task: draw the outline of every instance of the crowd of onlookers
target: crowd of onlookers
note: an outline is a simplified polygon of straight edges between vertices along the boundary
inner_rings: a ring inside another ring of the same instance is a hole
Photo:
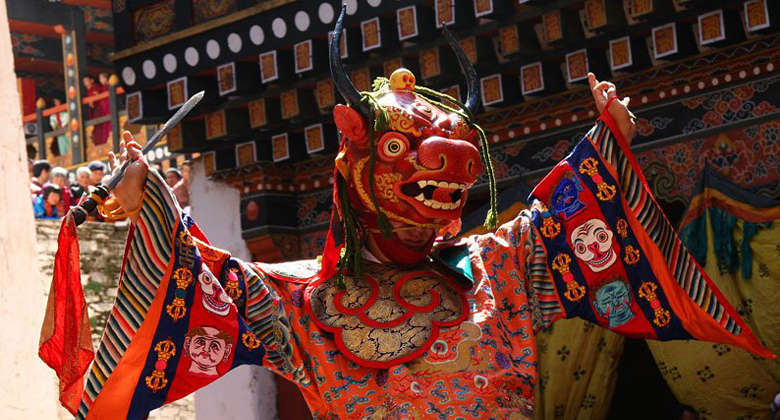
[[[66,215],[70,208],[79,204],[81,200],[89,196],[96,187],[107,182],[110,176],[105,163],[100,161],[94,161],[87,165],[70,172],[61,167],[52,167],[50,163],[44,160],[35,161],[29,160],[30,184],[30,190],[35,217],[39,219],[58,219]],[[186,209],[189,205],[189,187],[190,163],[185,161],[180,168],[172,168],[165,171],[165,178],[167,183],[171,188],[181,207]],[[96,212],[90,215],[90,220],[104,221],[100,213]],[[152,170],[156,170],[161,172],[159,168],[152,166]]]

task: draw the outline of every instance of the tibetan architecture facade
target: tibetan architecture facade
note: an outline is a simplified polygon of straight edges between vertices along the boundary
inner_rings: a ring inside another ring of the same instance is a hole
[[[776,199],[780,192],[780,3],[766,0],[347,0],[346,30],[341,51],[351,79],[359,90],[370,90],[372,80],[403,66],[415,72],[419,83],[461,98],[465,91],[453,55],[440,35],[441,21],[448,24],[480,75],[483,108],[477,119],[487,133],[500,190],[534,185],[590,128],[597,114],[587,87],[587,72],[617,83],[621,94],[632,98],[631,107],[639,119],[634,147],[654,194],[673,224],[680,219],[706,167],[721,173],[746,190]],[[224,208],[226,212],[240,212],[242,235],[256,260],[269,262],[318,256],[324,243],[330,214],[333,159],[340,140],[330,112],[341,100],[330,79],[326,52],[328,39],[341,6],[341,0],[300,1],[286,0],[113,0],[116,51],[112,59],[126,96],[128,122],[155,125],[167,119],[191,95],[203,89],[207,93],[199,108],[167,136],[168,148],[175,153],[199,153],[209,179],[240,190],[240,208]],[[471,191],[474,212],[487,197],[484,179]]]
[[[28,157],[35,159],[47,159],[52,165],[71,168],[105,158],[108,151],[117,150],[119,145],[114,134],[127,129],[142,141],[146,138],[146,127],[127,123],[124,101],[124,89],[120,85],[109,57],[114,51],[114,34],[112,4],[110,0],[64,0],[54,1],[6,0],[14,63],[20,99]],[[185,160],[185,155],[171,154],[163,143],[148,156],[150,161],[165,168]],[[84,83],[84,77],[94,77],[94,85],[88,88]]]
[[[681,213],[706,163],[719,168],[746,187],[777,195],[779,177],[776,152],[778,94],[777,55],[780,50],[778,7],[770,1],[620,0],[555,1],[463,0],[410,1],[347,0],[347,26],[342,53],[352,80],[361,91],[370,89],[371,80],[402,66],[412,69],[422,83],[459,97],[464,90],[450,51],[440,36],[440,21],[449,24],[480,74],[484,109],[478,120],[488,133],[501,187],[533,182],[564,156],[590,125],[595,116],[585,81],[588,71],[617,82],[640,120],[636,148],[655,192],[672,217]],[[205,89],[203,105],[168,137],[170,151],[202,154],[207,173],[215,182],[225,182],[241,190],[242,196],[241,211],[243,236],[257,259],[267,261],[316,256],[323,243],[328,220],[334,155],[339,139],[329,111],[340,99],[330,80],[326,58],[327,36],[339,11],[340,1],[242,0],[214,0],[114,1],[117,52],[112,58],[127,94],[128,121],[145,124],[164,122],[191,94]]]

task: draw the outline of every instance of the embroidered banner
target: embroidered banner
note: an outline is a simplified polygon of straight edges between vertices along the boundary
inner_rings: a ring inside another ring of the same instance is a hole
[[[142,316],[143,322],[135,332],[129,345],[122,344],[124,327],[115,328],[101,342],[101,352],[107,346],[115,346],[121,358],[106,365],[110,370],[100,375],[95,370],[107,369],[103,364],[105,357],[96,359],[88,383],[77,418],[94,418],[137,419],[154,409],[183,397],[215,380],[236,367],[246,364],[261,365],[266,351],[257,336],[249,330],[232,298],[238,296],[231,287],[239,286],[245,294],[246,284],[232,285],[237,276],[226,274],[228,254],[220,254],[200,240],[201,234],[190,218],[184,214],[175,224],[170,258],[156,294],[144,314],[138,313],[132,316]],[[137,279],[128,272],[119,287],[143,290]],[[151,265],[144,269],[155,270]],[[119,299],[117,305],[124,307]]]
[[[533,191],[532,217],[546,250],[548,267],[567,317],[580,317],[630,337],[667,340],[692,338],[735,345],[765,357],[771,357],[772,353],[760,345],[753,334],[682,245],[679,238],[653,199],[633,157],[608,114],[604,114],[597,124],[563,161],[558,164]]]

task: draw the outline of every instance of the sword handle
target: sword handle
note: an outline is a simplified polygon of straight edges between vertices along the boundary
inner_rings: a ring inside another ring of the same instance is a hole
[[[76,227],[80,225],[86,220],[88,215],[94,211],[98,207],[98,202],[92,198],[88,198],[77,206],[71,209]],[[110,196],[110,189],[105,185],[100,185],[92,192],[97,196],[104,201]]]

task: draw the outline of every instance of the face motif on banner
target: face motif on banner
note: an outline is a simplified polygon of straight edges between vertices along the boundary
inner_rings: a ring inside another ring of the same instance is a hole
[[[202,301],[203,305],[208,311],[221,316],[225,316],[229,313],[231,300],[210,272],[208,272],[204,266],[202,271],[198,278],[201,290],[202,290]]]
[[[590,269],[594,272],[598,272],[608,269],[617,259],[617,255],[612,246],[614,234],[606,225],[603,221],[594,218],[573,229],[570,238],[576,257],[585,262]]]
[[[571,178],[565,176],[560,182],[553,193],[551,200],[551,207],[552,213],[562,217],[564,219],[568,219],[585,207],[584,203],[579,200],[579,192],[583,190],[576,176]]]
[[[623,325],[632,319],[635,316],[631,310],[631,294],[629,285],[621,279],[618,279],[607,283],[599,288],[595,293],[595,297],[593,302],[593,306],[600,316],[608,319],[610,328]]]
[[[190,358],[192,362],[188,370],[189,373],[202,376],[219,376],[217,369],[218,365],[229,360],[229,357],[233,347],[233,339],[231,335],[214,327],[206,326],[198,326],[190,330],[186,335],[183,347],[185,356]]]

